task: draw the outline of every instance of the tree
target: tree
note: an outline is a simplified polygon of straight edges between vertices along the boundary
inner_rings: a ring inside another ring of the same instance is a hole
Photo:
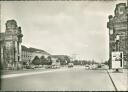
[[[66,65],[66,60],[64,59],[59,59],[56,61],[60,61],[61,66],[62,65]]]
[[[32,62],[32,64],[36,65],[40,65],[41,64],[40,60],[38,56],[35,56],[35,57]]]
[[[79,61],[78,60],[74,60],[73,63],[75,65],[79,65]]]
[[[41,56],[40,59],[42,65],[47,65],[47,61],[48,62],[46,58],[43,56]]]
[[[50,56],[48,56],[47,59],[48,63],[46,64],[51,65],[52,63],[52,61]]]

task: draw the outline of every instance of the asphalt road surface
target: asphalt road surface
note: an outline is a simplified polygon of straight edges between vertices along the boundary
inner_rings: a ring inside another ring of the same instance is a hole
[[[7,78],[3,78],[2,81],[2,90],[7,91],[9,90],[14,91],[43,91],[41,90],[46,91],[114,91],[115,89],[108,75],[106,70],[87,70],[83,68],[75,69],[71,69],[63,71],[59,71],[46,73],[31,75],[15,77]]]

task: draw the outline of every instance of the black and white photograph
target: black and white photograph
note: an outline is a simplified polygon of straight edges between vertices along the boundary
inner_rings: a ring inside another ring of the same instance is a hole
[[[15,0],[10,1],[2,0],[0,2],[0,91],[65,91],[128,91],[128,0],[19,0],[21,1]]]

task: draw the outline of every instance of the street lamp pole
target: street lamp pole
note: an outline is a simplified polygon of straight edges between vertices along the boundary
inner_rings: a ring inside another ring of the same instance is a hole
[[[16,66],[17,68],[16,64],[15,53],[15,42],[13,40],[13,46],[14,44],[13,48],[14,46],[14,70]]]

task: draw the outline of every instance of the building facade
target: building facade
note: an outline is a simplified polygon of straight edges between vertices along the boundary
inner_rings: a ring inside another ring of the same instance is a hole
[[[124,57],[123,59],[124,63],[124,67],[127,68],[128,66],[128,5],[127,7],[126,3],[121,3],[117,4],[114,12],[114,16],[110,15],[109,16],[109,22],[107,23],[107,27],[109,30],[109,63],[111,69],[112,66],[112,62],[111,55],[113,51],[123,51]]]
[[[52,55],[50,56],[52,63],[52,65],[58,64],[59,63],[61,65],[65,65],[71,62],[71,60],[69,56],[65,55]]]
[[[29,65],[31,61],[32,55],[33,52],[28,49],[27,47],[22,45],[22,62],[28,65]]]
[[[51,55],[47,52],[43,50],[30,47],[31,48],[25,47],[27,46],[22,45],[22,62],[27,63],[25,64],[30,65],[36,56],[40,58],[43,56],[46,58]]]
[[[1,41],[1,61],[3,68],[12,68],[16,69],[16,68],[20,67],[21,63],[21,46],[23,34],[22,35],[21,27],[18,26],[16,21],[14,20],[8,20],[5,25],[6,25],[6,29],[4,33],[1,33],[1,38],[2,36],[0,43]]]

